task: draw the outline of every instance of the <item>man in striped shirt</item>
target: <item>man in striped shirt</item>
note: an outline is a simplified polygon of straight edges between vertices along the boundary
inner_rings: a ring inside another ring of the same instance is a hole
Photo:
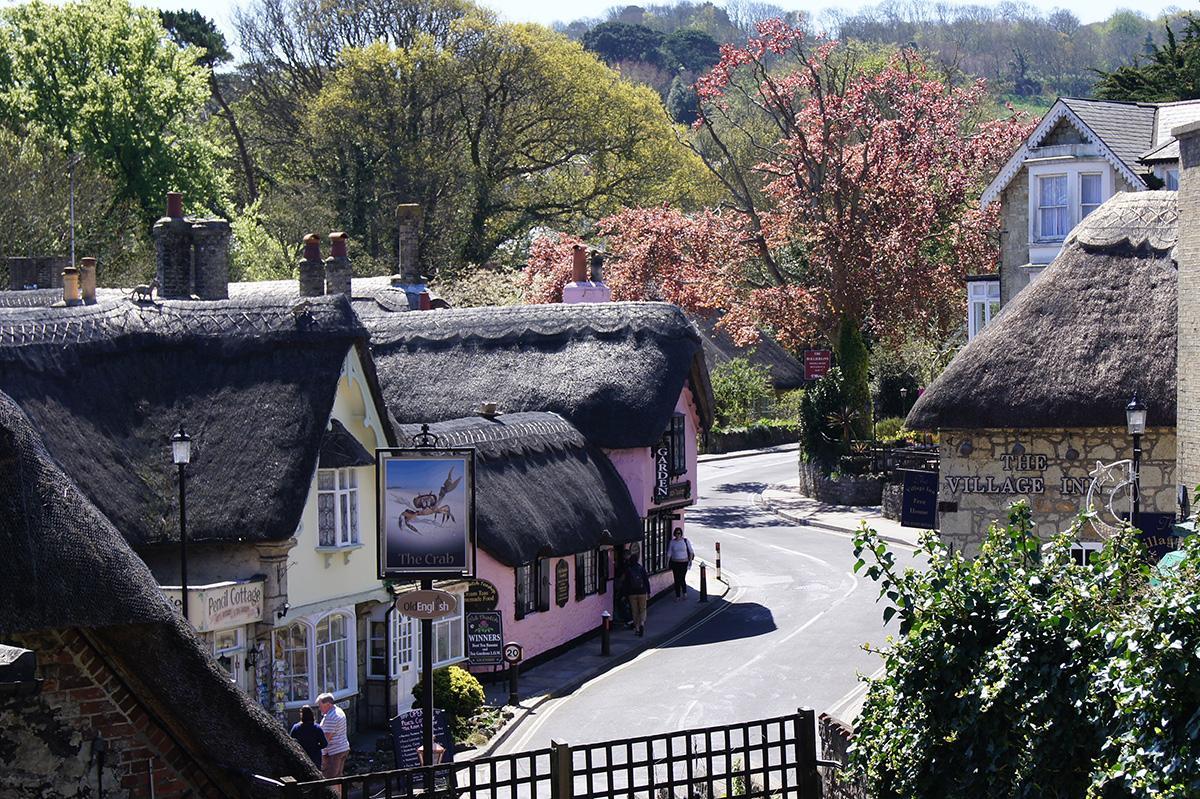
[[[320,726],[329,743],[322,753],[322,773],[326,779],[342,776],[345,763],[350,748],[347,735],[347,718],[343,710],[335,704],[333,694],[323,693],[316,699],[323,716]]]

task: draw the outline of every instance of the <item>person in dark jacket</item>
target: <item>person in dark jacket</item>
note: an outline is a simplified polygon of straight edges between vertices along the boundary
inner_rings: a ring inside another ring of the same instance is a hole
[[[648,574],[638,561],[637,553],[631,553],[626,561],[623,582],[623,588],[629,600],[634,623],[638,636],[644,636],[644,627],[646,619],[650,587]]]
[[[313,761],[319,767],[322,761],[322,751],[328,744],[325,734],[315,722],[314,712],[311,707],[306,705],[301,708],[301,721],[292,726],[290,733],[291,737],[297,741]]]

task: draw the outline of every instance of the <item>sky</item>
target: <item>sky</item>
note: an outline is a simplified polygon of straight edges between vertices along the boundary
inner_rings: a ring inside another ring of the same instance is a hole
[[[482,0],[482,4],[489,6],[509,21],[530,21],[549,25],[557,21],[569,22],[576,19],[602,16],[611,7],[635,4],[631,1],[617,2],[610,0],[576,0],[564,3],[559,0]],[[1046,11],[1061,7],[1069,10],[1085,24],[1105,19],[1119,8],[1134,8],[1149,16],[1157,16],[1163,9],[1178,6],[1177,2],[1122,0],[1057,0],[1050,2],[1032,1],[1028,4]],[[248,5],[248,0],[148,0],[148,4],[163,8],[195,8],[218,22],[229,40],[233,40],[232,12],[235,7]],[[819,19],[821,10],[832,9],[852,11],[874,3],[829,1],[813,2],[799,2],[795,0],[772,0],[773,4],[791,10],[805,11]],[[661,3],[668,0],[641,0],[646,5]],[[12,4],[13,0],[0,0],[0,5]],[[999,5],[983,0],[980,5]]]

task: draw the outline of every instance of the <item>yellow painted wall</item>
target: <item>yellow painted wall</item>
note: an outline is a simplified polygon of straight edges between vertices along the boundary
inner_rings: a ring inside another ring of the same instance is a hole
[[[290,551],[288,561],[288,602],[293,611],[317,602],[359,595],[370,590],[379,590],[381,598],[387,599],[377,575],[376,510],[374,466],[357,467],[359,502],[359,527],[361,547],[336,552],[318,551],[317,481],[315,468],[311,478],[309,492],[299,528],[296,533],[297,545]],[[384,431],[373,403],[357,351],[351,348],[346,358],[331,414],[372,453],[378,447],[387,447]]]

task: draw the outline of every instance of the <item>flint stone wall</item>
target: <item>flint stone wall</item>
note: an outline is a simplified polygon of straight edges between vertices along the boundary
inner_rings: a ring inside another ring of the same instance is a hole
[[[940,431],[939,522],[942,538],[970,556],[976,553],[991,522],[1004,519],[1012,502],[1028,499],[1038,535],[1045,539],[1069,527],[1083,507],[1097,460],[1107,463],[1132,457],[1132,441],[1124,428],[1019,430],[983,429],[944,429]],[[1146,512],[1173,512],[1176,507],[1176,438],[1174,428],[1149,428],[1142,440],[1141,507]],[[1096,538],[1094,531],[1083,530],[1083,538]],[[956,510],[948,510],[946,503],[956,503]]]

